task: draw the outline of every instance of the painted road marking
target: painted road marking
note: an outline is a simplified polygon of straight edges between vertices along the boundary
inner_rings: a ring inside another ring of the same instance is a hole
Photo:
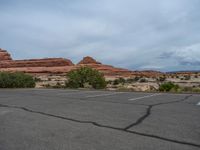
[[[200,106],[200,102],[196,104],[198,105],[196,106]]]
[[[133,101],[142,99],[152,97],[162,95],[160,93],[156,93],[156,94],[149,95],[141,97],[140,97],[129,99],[129,101]]]
[[[91,98],[98,97],[109,96],[125,93],[123,92],[118,92],[114,93],[102,94],[96,95],[86,96],[86,98]]]
[[[60,93],[65,95],[66,94],[83,94],[92,93],[96,93],[100,91],[91,91],[77,90],[71,90],[73,91],[64,92]]]

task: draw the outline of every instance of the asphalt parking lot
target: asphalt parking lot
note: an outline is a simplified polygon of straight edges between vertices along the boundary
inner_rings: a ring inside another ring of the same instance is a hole
[[[200,95],[192,94],[177,94],[155,93],[114,92],[104,91],[63,90],[43,89],[19,89],[11,90],[8,89],[4,90],[0,90],[0,150],[200,150]]]

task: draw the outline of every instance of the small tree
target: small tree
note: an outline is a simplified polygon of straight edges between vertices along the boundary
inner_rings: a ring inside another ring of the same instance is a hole
[[[74,70],[70,71],[67,75],[68,81],[66,83],[66,87],[73,88],[83,88],[87,85],[88,85],[96,89],[101,89],[106,87],[106,82],[104,77],[103,74],[96,70],[88,67],[81,67],[81,68]]]

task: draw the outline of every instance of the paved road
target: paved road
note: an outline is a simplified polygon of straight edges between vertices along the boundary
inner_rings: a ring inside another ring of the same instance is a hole
[[[200,101],[200,95],[178,94],[165,94],[143,93],[114,92],[102,91],[57,90],[19,89],[15,90],[0,90],[0,150],[200,150],[200,105],[198,105]]]

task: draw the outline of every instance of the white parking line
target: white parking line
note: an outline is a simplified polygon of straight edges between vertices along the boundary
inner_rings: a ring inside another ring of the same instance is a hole
[[[94,91],[85,91],[81,90],[83,91],[79,90],[75,90],[73,91],[74,90],[63,93],[58,93],[61,95],[65,95],[78,94],[88,94],[86,93],[90,94],[88,93],[94,93]]]
[[[200,102],[196,104],[198,105],[196,106],[200,106]]]
[[[86,98],[92,98],[97,97],[108,96],[120,94],[125,93],[123,92],[118,92],[114,93],[102,94],[96,95],[86,96]]]
[[[141,97],[140,97],[129,99],[129,101],[133,101],[142,99],[156,96],[161,95],[160,93],[156,93],[156,94],[149,95]]]

